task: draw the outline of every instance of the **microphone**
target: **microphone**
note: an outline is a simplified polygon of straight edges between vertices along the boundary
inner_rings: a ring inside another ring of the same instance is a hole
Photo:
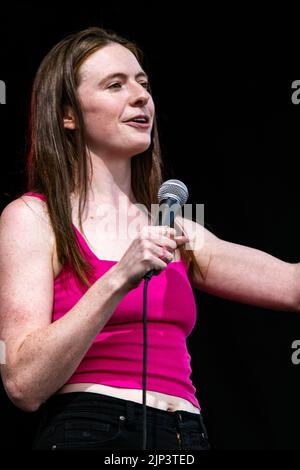
[[[155,225],[166,225],[174,228],[174,220],[182,206],[187,200],[189,195],[186,185],[177,179],[170,179],[162,184],[158,192],[159,208]],[[142,449],[147,450],[147,419],[146,396],[147,385],[146,381],[147,369],[147,350],[148,346],[147,341],[147,295],[148,283],[155,271],[154,268],[144,275],[145,283],[144,282],[143,303],[143,331],[144,335],[143,362],[143,442]]]
[[[164,226],[166,225],[174,229],[174,220],[177,214],[181,211],[181,207],[185,204],[189,196],[188,190],[185,184],[179,180],[175,179],[170,179],[163,183],[160,188],[158,192],[159,208],[156,218],[155,225]],[[154,268],[144,275],[144,279],[151,279],[155,271]]]

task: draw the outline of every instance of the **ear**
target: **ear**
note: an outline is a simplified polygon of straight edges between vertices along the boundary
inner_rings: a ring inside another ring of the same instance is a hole
[[[69,106],[65,106],[64,109],[64,128],[73,130],[74,129],[76,128],[74,114],[72,108]]]

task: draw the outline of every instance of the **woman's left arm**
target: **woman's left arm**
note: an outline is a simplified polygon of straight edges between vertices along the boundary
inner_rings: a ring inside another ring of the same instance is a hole
[[[222,240],[195,222],[184,219],[184,229],[191,240],[195,240],[192,246],[196,260],[202,274],[190,278],[192,286],[208,293],[231,300],[264,308],[300,312],[300,264],[285,262],[265,252],[256,249]]]

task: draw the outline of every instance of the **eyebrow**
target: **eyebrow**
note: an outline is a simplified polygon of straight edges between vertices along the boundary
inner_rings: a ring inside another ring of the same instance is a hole
[[[100,81],[100,84],[102,84],[112,79],[117,78],[125,79],[129,76],[123,73],[112,73],[107,76]],[[146,73],[142,71],[140,71],[135,75],[135,79],[137,79],[143,77],[147,79],[148,81],[148,77]]]

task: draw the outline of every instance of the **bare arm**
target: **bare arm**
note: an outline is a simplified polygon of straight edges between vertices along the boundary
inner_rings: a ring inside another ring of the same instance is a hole
[[[76,369],[95,338],[109,319],[118,304],[127,292],[119,272],[112,267],[108,272],[92,285],[76,305],[60,319],[51,324],[51,318],[53,303],[53,274],[52,265],[53,239],[51,235],[50,226],[42,201],[31,199],[32,210],[19,199],[14,201],[5,208],[0,219],[0,339],[6,343],[6,364],[1,366],[1,373],[4,385],[10,399],[19,407],[26,411],[34,411],[66,382]]]
[[[265,252],[249,247],[225,241],[220,239],[206,229],[192,221],[184,219],[183,225],[191,240],[195,240],[194,252],[198,265],[202,271],[203,276],[198,275],[191,279],[191,284],[196,288],[211,294],[231,300],[273,310],[285,310],[298,312],[300,308],[300,263],[291,263],[285,262]]]

